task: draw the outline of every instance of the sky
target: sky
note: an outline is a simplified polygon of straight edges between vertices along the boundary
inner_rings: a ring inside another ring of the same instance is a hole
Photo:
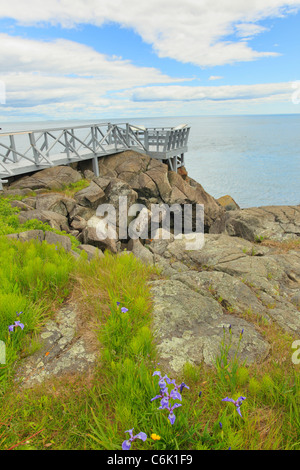
[[[300,0],[163,0],[25,0],[10,0],[0,4],[0,122],[77,119],[120,119],[137,117],[267,114],[294,114],[300,112]]]

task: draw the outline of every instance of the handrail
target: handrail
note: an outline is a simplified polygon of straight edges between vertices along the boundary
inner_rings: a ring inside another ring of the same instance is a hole
[[[52,166],[67,164],[92,158],[94,171],[97,173],[97,166],[96,162],[99,157],[130,149],[136,150],[161,160],[167,160],[187,151],[187,144],[190,128],[185,125],[179,126],[179,128],[166,127],[158,128],[146,128],[128,123],[121,123],[115,124],[102,122],[85,125],[71,126],[0,133],[0,190],[1,188],[1,177],[21,174]]]

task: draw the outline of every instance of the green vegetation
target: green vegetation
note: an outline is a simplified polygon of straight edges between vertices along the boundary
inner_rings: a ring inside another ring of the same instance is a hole
[[[167,409],[159,410],[160,400],[150,400],[160,393],[157,376],[153,376],[154,371],[161,370],[162,378],[166,372],[161,365],[152,330],[152,307],[148,281],[160,277],[154,268],[147,267],[130,254],[115,256],[107,252],[104,258],[88,262],[84,253],[77,261],[61,248],[35,241],[23,242],[0,236],[0,339],[6,344],[6,364],[0,364],[0,449],[67,449],[121,449],[122,442],[130,436],[124,431],[134,428],[134,434],[146,432],[147,441],[135,440],[131,449],[189,450],[282,449],[300,450],[300,388],[299,365],[291,363],[291,338],[272,324],[262,322],[253,315],[252,321],[273,347],[268,358],[262,365],[249,365],[239,362],[238,350],[232,351],[232,339],[235,334],[243,342],[243,333],[226,329],[215,367],[197,366],[187,363],[180,377],[168,376],[179,384],[183,382],[190,387],[182,390],[182,406],[175,410],[176,419],[173,425],[169,422]],[[100,354],[92,377],[83,375],[56,378],[28,390],[19,388],[14,381],[15,365],[22,358],[31,354],[38,348],[37,333],[64,301],[71,298],[78,305],[85,328],[89,328],[91,340]],[[26,230],[18,222],[15,211],[6,200],[0,199],[0,219],[1,235]],[[234,403],[221,401],[226,397],[232,398],[247,397],[240,405],[241,418]],[[24,327],[17,326],[8,331],[15,321],[20,321]],[[151,434],[160,436],[159,440],[152,440]]]
[[[19,221],[18,214],[20,211],[20,209],[16,207],[12,207],[10,203],[11,200],[21,200],[22,197],[11,196],[5,198],[0,196],[0,235],[4,235],[23,232],[29,230],[37,230],[50,231],[59,234],[64,235],[69,237],[72,243],[72,248],[75,249],[79,244],[78,240],[72,235],[68,234],[64,231],[60,231],[55,229],[51,227],[47,224],[42,222],[35,219],[29,220],[22,224]]]
[[[74,258],[69,255],[61,248],[49,245],[45,242],[41,243],[34,241],[27,243],[15,240],[10,240],[0,236],[0,340],[6,344],[6,365],[0,368],[0,393],[6,390],[7,380],[12,376],[13,364],[20,354],[24,355],[34,347],[34,333],[40,329],[44,318],[52,313],[52,307],[56,302],[60,303],[69,294],[71,286],[69,281],[74,265]],[[14,328],[13,332],[9,332],[8,327],[16,321],[20,321],[25,328],[18,327]]]

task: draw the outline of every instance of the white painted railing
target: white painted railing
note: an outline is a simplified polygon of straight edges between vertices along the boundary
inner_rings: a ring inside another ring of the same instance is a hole
[[[67,164],[84,160],[92,159],[94,172],[98,176],[98,158],[107,155],[130,149],[136,150],[161,160],[169,160],[171,169],[177,170],[179,154],[182,158],[178,163],[183,162],[183,156],[187,149],[187,144],[190,128],[185,125],[174,128],[145,128],[141,126],[135,126],[128,123],[114,124],[108,123],[92,124],[91,125],[35,130],[7,133],[0,133],[0,187],[1,179],[9,177],[43,169],[48,167]]]

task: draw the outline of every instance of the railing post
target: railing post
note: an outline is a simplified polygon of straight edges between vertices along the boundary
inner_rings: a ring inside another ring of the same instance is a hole
[[[33,152],[35,163],[38,167],[39,165],[39,155],[36,149],[36,143],[34,133],[30,132],[29,135],[30,144],[31,144]]]
[[[48,148],[49,148],[48,141],[48,135],[46,131],[44,134],[44,139],[46,151],[46,156],[49,157],[49,153]]]
[[[149,151],[149,132],[147,128],[144,132],[144,146],[147,151]]]
[[[126,143],[128,147],[130,146],[129,135],[129,125],[130,124],[126,123],[126,127],[125,136]]]
[[[10,145],[13,150],[13,162],[16,163],[17,161],[17,154],[15,152],[16,149],[14,136],[12,135],[10,135]]]
[[[96,131],[95,126],[92,126],[91,128],[92,142],[92,146],[94,154],[94,156],[92,160],[92,163],[93,171],[96,177],[100,176],[99,175],[98,156],[97,158],[96,151]]]
[[[69,158],[70,160],[70,151],[69,147],[68,138],[66,130],[64,130],[65,147],[65,148],[68,160]]]
[[[108,142],[110,146],[112,143],[112,132],[110,132],[108,138]],[[111,130],[112,126],[112,124],[110,123],[108,123],[108,132]]]

